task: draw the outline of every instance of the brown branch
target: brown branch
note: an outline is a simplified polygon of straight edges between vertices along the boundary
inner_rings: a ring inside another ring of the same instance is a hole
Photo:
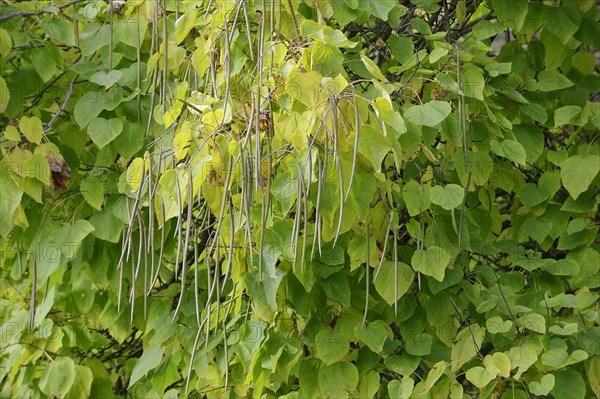
[[[70,84],[64,99],[58,111],[46,125],[43,131],[45,133],[49,131],[54,123],[65,109],[73,91],[73,87],[79,75],[77,73],[72,80]]]
[[[12,13],[3,15],[0,16],[0,21],[4,21],[15,17],[25,17],[37,15],[38,15],[43,13],[47,11],[20,11]],[[72,5],[84,1],[82,0],[72,0],[65,3],[56,6],[56,8],[61,9],[65,8]]]

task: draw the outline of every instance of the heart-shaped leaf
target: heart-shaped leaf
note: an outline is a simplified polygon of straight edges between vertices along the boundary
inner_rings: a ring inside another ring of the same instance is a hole
[[[28,117],[25,116],[20,119],[19,123],[19,127],[24,136],[32,143],[40,144],[42,136],[43,130],[42,123],[40,119],[36,116]]]
[[[566,188],[573,199],[577,199],[579,195],[588,189],[593,180],[600,170],[600,156],[596,155],[575,155],[565,160],[561,165],[561,179],[565,188]]]
[[[496,377],[496,373],[488,370],[482,367],[477,366],[470,369],[466,372],[466,377],[472,384],[478,388],[483,388],[488,384]]]
[[[439,281],[444,280],[445,270],[451,260],[447,251],[437,246],[430,246],[427,250],[419,249],[416,250],[412,257],[412,265],[414,270],[434,278]]]
[[[88,129],[88,133],[95,144],[100,148],[104,147],[117,137],[123,129],[123,124],[120,119],[116,118],[107,119],[101,118],[96,118],[90,122]]]
[[[454,184],[449,184],[443,187],[441,186],[435,186],[431,188],[430,195],[431,200],[434,204],[438,205],[447,210],[453,209],[459,206],[462,202],[464,195],[464,188],[458,185]]]
[[[414,106],[405,111],[405,116],[409,122],[419,125],[423,125],[433,127],[443,121],[451,112],[451,107],[448,102],[440,101],[431,101],[423,105]]]
[[[90,82],[103,86],[106,88],[113,86],[123,75],[119,70],[112,70],[107,72],[101,71],[97,72],[90,77]]]

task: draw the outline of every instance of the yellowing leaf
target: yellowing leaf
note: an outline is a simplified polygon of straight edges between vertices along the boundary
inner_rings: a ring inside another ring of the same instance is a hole
[[[511,366],[510,358],[505,353],[501,352],[497,352],[492,355],[487,355],[484,360],[483,363],[487,370],[494,372],[494,373],[503,377],[508,378],[510,374]]]
[[[192,130],[189,123],[185,122],[180,126],[175,135],[173,141],[173,148],[175,153],[175,157],[177,161],[182,160],[187,154],[189,150],[190,146],[190,142],[192,135]]]
[[[6,109],[8,105],[10,97],[10,93],[7,85],[4,79],[0,76],[0,114],[5,112]]]
[[[27,139],[30,143],[40,144],[42,136],[43,130],[42,123],[40,119],[36,116],[28,117],[25,116],[20,119],[19,124],[19,128],[23,134]]]
[[[19,142],[20,140],[20,134],[16,127],[12,126],[7,126],[4,135],[7,139],[15,142]]]
[[[126,175],[126,180],[129,185],[133,191],[137,191],[141,184],[143,176],[147,172],[143,170],[148,168],[148,163],[143,161],[143,159],[138,157],[131,162],[127,170]]]

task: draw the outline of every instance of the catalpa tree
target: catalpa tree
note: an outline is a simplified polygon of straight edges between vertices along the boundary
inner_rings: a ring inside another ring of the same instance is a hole
[[[5,1],[0,3],[0,271],[0,397],[267,398],[581,398],[600,397],[599,267],[598,222],[600,147],[598,52],[600,45],[599,10],[594,0],[225,0],[215,1],[131,0]]]

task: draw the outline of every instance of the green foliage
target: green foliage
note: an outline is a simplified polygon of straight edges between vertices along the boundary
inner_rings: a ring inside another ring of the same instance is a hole
[[[599,81],[594,50],[599,48],[598,10],[594,1],[463,0],[121,1],[74,0],[69,2],[3,1],[0,7],[0,290],[0,397],[119,397],[420,398],[600,397],[598,205],[600,201]]]

